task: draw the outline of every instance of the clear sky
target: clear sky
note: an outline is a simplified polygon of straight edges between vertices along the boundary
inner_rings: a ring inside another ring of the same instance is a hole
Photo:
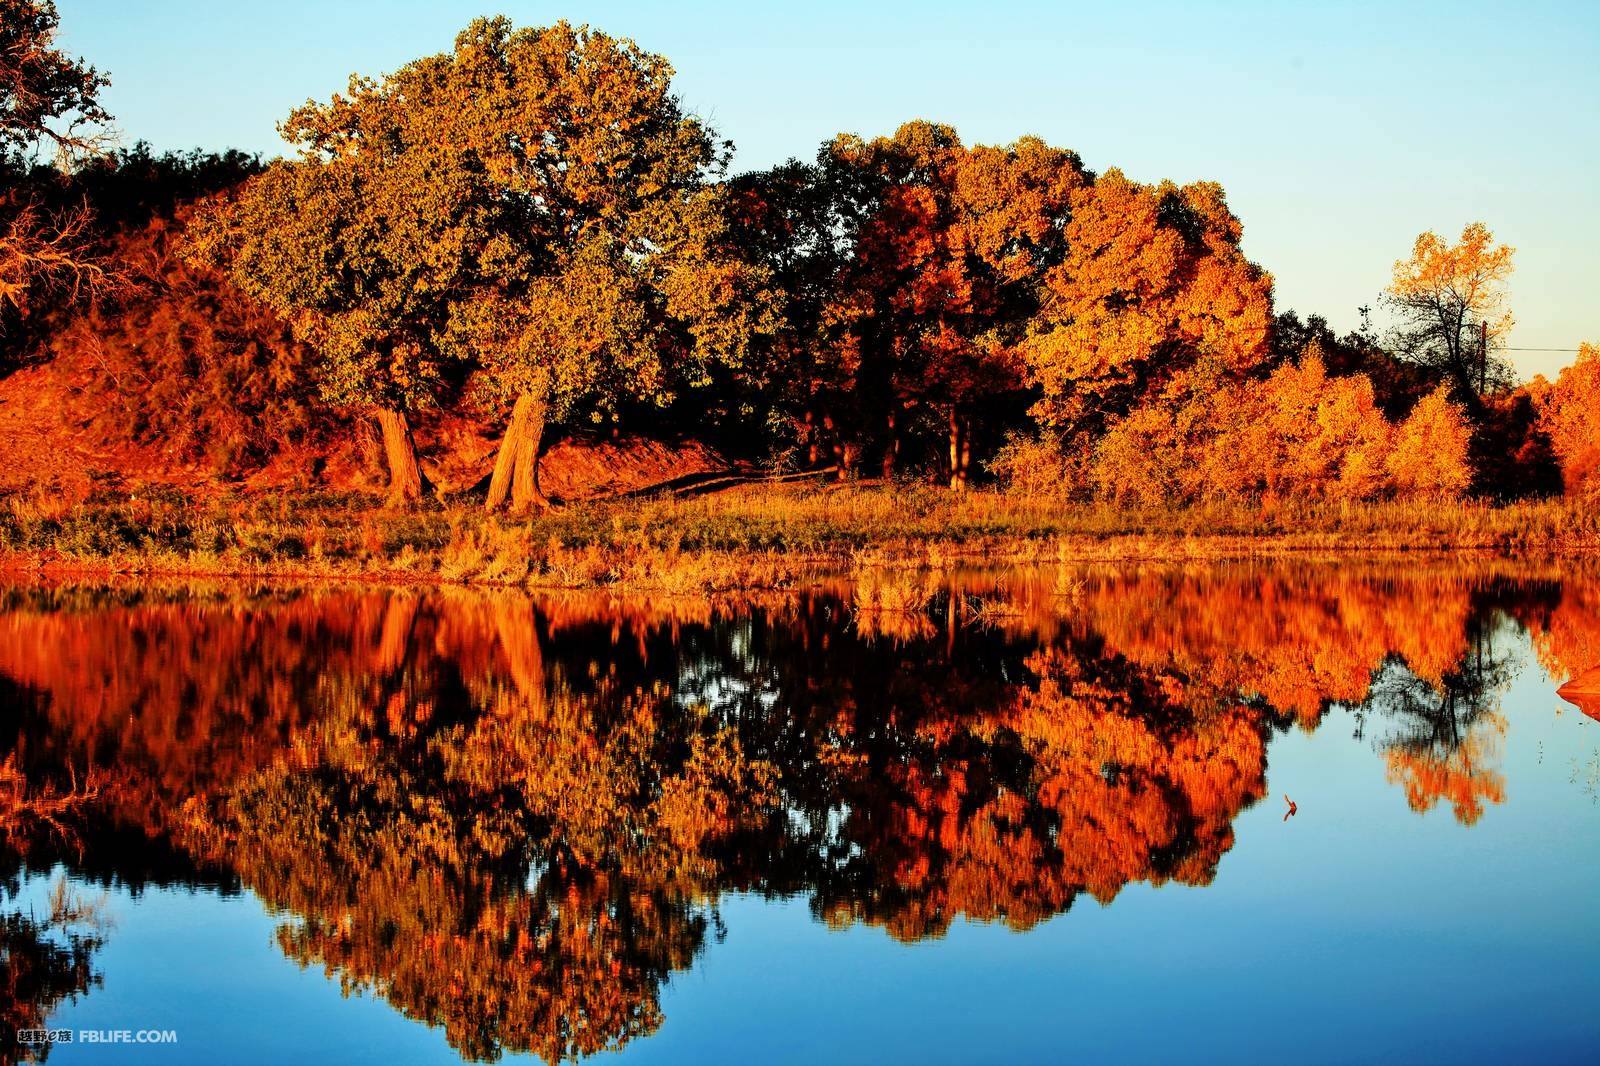
[[[1600,331],[1600,0],[1533,3],[1142,3],[916,2],[695,3],[687,0],[553,4],[531,0],[137,0],[58,0],[65,43],[113,76],[107,101],[128,141],[144,138],[160,149],[239,147],[274,155],[284,150],[274,127],[293,105],[340,90],[350,73],[381,74],[419,55],[442,51],[472,16],[504,12],[520,24],[587,22],[672,59],[682,99],[737,145],[736,170],[812,155],[821,141],[840,130],[876,135],[918,117],[952,123],[968,143],[1004,143],[1028,132],[1077,151],[1094,170],[1118,166],[1140,181],[1218,179],[1245,225],[1247,251],[1277,278],[1278,306],[1323,313],[1340,329],[1356,325],[1359,305],[1374,304],[1392,266],[1424,228],[1453,236],[1477,218],[1519,251],[1511,290],[1516,346],[1572,348]],[[1526,352],[1514,356],[1524,374],[1554,371],[1574,356]]]

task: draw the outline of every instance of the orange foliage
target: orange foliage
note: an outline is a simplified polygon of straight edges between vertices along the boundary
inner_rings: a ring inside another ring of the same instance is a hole
[[[1210,183],[1148,186],[1135,183],[1114,169],[1072,194],[1070,215],[1063,232],[1067,255],[1045,275],[1041,310],[1021,351],[1043,396],[1033,412],[1046,426],[1066,427],[1102,423],[1173,387],[1201,388],[1257,367],[1267,356],[1271,309],[1271,278],[1244,257],[1238,245],[1243,227],[1227,208],[1220,186]]]
[[[1509,383],[1510,366],[1479,346],[1485,334],[1492,349],[1502,344],[1513,322],[1506,305],[1504,286],[1513,269],[1514,248],[1495,244],[1493,235],[1482,222],[1472,222],[1463,228],[1459,241],[1453,245],[1431,231],[1418,235],[1410,259],[1395,262],[1393,278],[1383,297],[1398,319],[1397,343],[1405,359],[1443,372],[1458,396],[1475,395]]]
[[[1073,196],[1090,180],[1075,155],[1027,137],[1007,147],[963,147],[953,128],[926,122],[910,122],[890,137],[870,140],[841,135],[825,148],[828,171],[839,184],[834,196],[861,198],[852,259],[834,280],[825,319],[841,329],[839,346],[848,353],[832,386],[854,393],[855,417],[871,426],[890,425],[886,468],[894,462],[896,418],[919,408],[932,410],[950,424],[952,483],[965,482],[969,462],[960,452],[976,403],[1018,391],[1024,382],[1015,344],[1034,303],[1044,264],[1058,257],[1063,238],[1059,225]]]
[[[1097,446],[1092,473],[1093,484],[1106,497],[1147,501],[1267,498],[1367,500],[1392,496],[1435,499],[1459,496],[1471,478],[1467,454],[1469,433],[1459,411],[1440,391],[1424,399],[1400,426],[1391,425],[1376,405],[1371,381],[1363,373],[1330,378],[1318,348],[1311,346],[1298,364],[1283,365],[1264,381],[1233,384],[1186,396],[1174,405],[1154,403],[1141,406],[1112,426]]]
[[[1554,385],[1539,377],[1531,387],[1539,414],[1538,425],[1548,436],[1560,463],[1565,495],[1582,499],[1600,500],[1600,346],[1583,344],[1575,363],[1563,369]]]

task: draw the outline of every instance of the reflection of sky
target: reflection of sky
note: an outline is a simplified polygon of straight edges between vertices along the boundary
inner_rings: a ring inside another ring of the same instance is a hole
[[[1500,761],[1508,797],[1469,829],[1456,823],[1446,802],[1426,815],[1413,814],[1368,743],[1352,740],[1349,715],[1331,716],[1315,734],[1280,734],[1269,748],[1268,798],[1235,820],[1236,841],[1209,888],[1128,886],[1108,908],[1082,896],[1070,911],[1024,935],[959,921],[944,941],[902,946],[872,928],[831,935],[811,925],[802,903],[774,909],[749,898],[724,904],[729,939],[671,985],[662,1002],[668,1021],[657,1037],[632,1047],[640,1059],[738,1059],[741,1048],[795,1061],[895,1057],[921,1061],[1182,1060],[1195,1057],[1268,1061],[1593,1061],[1600,1052],[1600,1017],[1592,1009],[1592,991],[1600,974],[1600,916],[1593,910],[1593,883],[1600,870],[1600,807],[1573,773],[1600,748],[1600,725],[1561,703],[1535,665],[1513,684],[1503,706],[1510,725]],[[1284,791],[1300,805],[1296,818],[1282,822]]]
[[[1425,816],[1411,812],[1369,739],[1355,741],[1351,715],[1335,711],[1313,735],[1294,729],[1270,741],[1267,799],[1235,820],[1236,841],[1209,888],[1129,886],[1106,908],[1082,896],[1070,911],[1024,934],[959,920],[944,939],[905,946],[874,927],[832,932],[813,921],[803,899],[772,903],[741,895],[720,902],[729,935],[666,985],[661,1031],[628,1044],[623,1054],[645,1061],[763,1061],[1226,1060],[1593,1061],[1600,1052],[1600,1020],[1591,1003],[1600,975],[1600,916],[1593,908],[1593,885],[1600,868],[1600,806],[1587,769],[1600,754],[1600,725],[1557,700],[1553,682],[1529,661],[1504,698],[1508,730],[1497,761],[1507,796],[1470,829],[1456,823],[1446,801]],[[441,1036],[369,997],[341,1000],[336,982],[286,961],[275,944],[275,920],[252,898],[149,891],[137,901],[113,893],[114,927],[96,961],[106,983],[53,1020],[71,1028],[176,1028],[177,1047],[56,1047],[49,1061],[262,1062],[339,1060],[390,1064],[457,1060]],[[39,879],[27,894],[40,911],[48,881]],[[1282,821],[1285,792],[1299,804],[1298,817]]]

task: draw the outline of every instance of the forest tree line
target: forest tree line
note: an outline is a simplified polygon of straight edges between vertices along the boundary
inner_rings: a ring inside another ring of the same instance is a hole
[[[1600,493],[1600,350],[1588,345],[1557,381],[1519,384],[1504,357],[1512,251],[1474,222],[1454,242],[1424,233],[1382,299],[1392,326],[1337,334],[1322,318],[1275,311],[1271,276],[1242,252],[1242,227],[1214,182],[1141,184],[1116,169],[1091,172],[1076,153],[1028,136],[1005,146],[966,145],[951,126],[914,120],[887,137],[835,136],[809,160],[731,174],[732,147],[675,96],[667,59],[588,27],[517,28],[504,18],[475,20],[447,50],[294,110],[279,128],[298,154],[267,162],[240,152],[172,154],[105,147],[104,75],[55,48],[56,12],[44,0],[0,0],[0,216],[0,374],[28,362],[69,356],[94,367],[92,399],[108,435],[167,445],[233,475],[363,423],[380,429],[393,503],[418,500],[429,490],[411,433],[417,416],[441,408],[468,414],[502,435],[483,498],[490,509],[542,507],[536,460],[551,428],[616,427],[699,436],[749,458],[858,476],[938,478],[957,490],[990,473],[1016,492],[1148,502],[1268,498],[1392,500]]]

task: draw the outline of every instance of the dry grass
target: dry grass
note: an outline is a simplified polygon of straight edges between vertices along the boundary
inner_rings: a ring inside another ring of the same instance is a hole
[[[553,587],[623,586],[679,593],[793,586],[823,570],[871,572],[948,566],[966,561],[1180,560],[1306,553],[1449,551],[1552,558],[1600,552],[1600,514],[1560,501],[1494,506],[1475,504],[1217,505],[1170,509],[1132,509],[981,492],[958,494],[922,486],[750,486],[692,499],[582,503],[522,521],[486,516],[470,505],[433,505],[411,512],[378,511],[367,496],[311,493],[270,497],[190,498],[170,489],[138,488],[69,505],[40,492],[0,498],[0,565],[12,569],[179,574],[366,577],[386,580]],[[868,581],[862,609],[882,614],[911,610],[920,593],[913,579]]]

